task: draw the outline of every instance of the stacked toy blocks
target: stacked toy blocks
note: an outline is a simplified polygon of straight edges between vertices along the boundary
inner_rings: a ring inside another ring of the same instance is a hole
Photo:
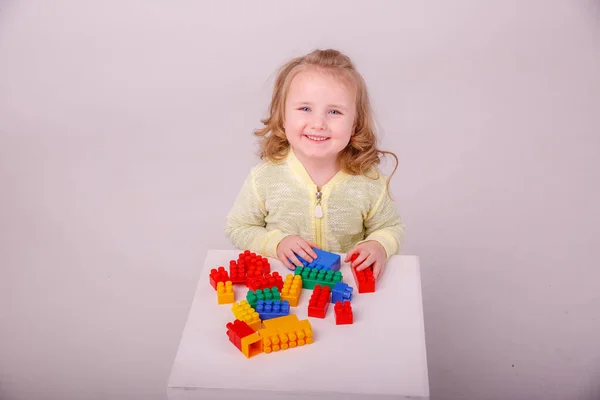
[[[276,287],[281,291],[283,287],[284,282],[281,276],[278,272],[268,273],[258,276],[252,276],[247,278],[247,286],[249,290],[255,291],[261,289]]]
[[[232,343],[248,358],[250,358],[262,352],[263,348],[262,346],[263,342],[261,336],[250,327],[246,322],[237,319],[232,322],[226,324],[227,331],[226,333]]]
[[[264,300],[262,301],[271,300],[281,300],[281,297],[277,287],[269,288],[261,289],[254,291],[249,290],[246,297],[247,302],[252,306],[250,307],[256,307],[258,300]]]
[[[238,259],[229,261],[229,273],[221,266],[210,271],[210,284],[217,290],[218,304],[232,304],[231,309],[235,320],[226,324],[228,338],[248,359],[262,353],[267,354],[310,344],[314,341],[312,327],[308,319],[300,321],[297,316],[291,313],[291,307],[297,307],[303,290],[312,290],[308,305],[308,317],[325,319],[331,303],[336,325],[351,325],[354,321],[352,302],[355,289],[343,280],[340,255],[318,249],[314,249],[318,257],[309,263],[301,258],[303,266],[295,269],[293,273],[287,274],[284,279],[277,271],[271,272],[268,259],[247,250],[239,254]],[[373,276],[373,267],[361,271],[351,268],[358,293],[375,292],[375,280]],[[248,290],[244,299],[237,303],[233,289],[233,284],[243,284]],[[357,254],[351,260],[356,260]]]
[[[243,283],[242,284],[246,282],[246,271],[244,265],[238,265],[236,261],[231,259],[229,267],[229,273],[230,279],[234,284],[241,283]]]
[[[308,316],[318,318],[325,318],[330,303],[331,297],[331,290],[328,286],[324,286],[316,285],[312,293],[308,306]]]
[[[314,342],[312,327],[308,320],[299,320],[295,314],[270,319],[263,322],[264,327],[255,332],[246,322],[236,319],[232,322],[226,324],[227,331],[226,333],[232,343],[248,358],[253,357],[261,353],[269,354],[270,353],[311,344]]]
[[[353,288],[347,284],[343,282],[337,282],[334,286],[331,292],[332,294],[331,301],[332,303],[341,302],[352,301]]]
[[[211,269],[209,277],[210,283],[212,287],[216,290],[217,288],[217,283],[222,282],[224,283],[231,280],[228,275],[227,271],[225,270],[223,266],[220,266],[216,269]]]
[[[265,321],[266,320],[289,315],[290,313],[290,306],[288,300],[281,300],[257,300],[255,311],[259,314],[261,320]]]
[[[302,280],[301,275],[288,274],[284,282],[281,292],[281,299],[287,300],[292,307],[297,307],[300,297],[302,290]]]
[[[247,278],[252,277],[259,277],[270,272],[270,265],[268,259],[248,250],[246,250],[239,254],[237,260],[231,260],[229,266],[232,283],[246,283]]]
[[[258,331],[261,327],[261,321],[259,313],[255,309],[251,307],[247,300],[241,300],[239,303],[235,302],[232,306],[232,311],[235,318],[246,323],[249,326],[255,331]]]
[[[313,343],[313,337],[312,326],[308,320],[299,320],[295,313],[290,315],[272,319],[263,322],[264,328],[259,331],[262,342],[261,346],[264,353],[276,352],[280,350],[284,350]]]
[[[298,255],[297,257],[304,267],[315,268],[319,270],[323,270],[328,271],[330,270],[335,272],[340,270],[341,266],[341,257],[337,254],[325,251],[317,248],[313,248],[313,251],[317,254],[317,258],[310,263]]]
[[[351,302],[347,301],[343,302],[339,301],[335,303],[334,308],[335,317],[336,325],[353,324],[353,313],[352,309]]]
[[[235,297],[233,289],[233,285],[231,281],[224,282],[217,282],[217,300],[218,304],[229,304],[234,303]]]
[[[354,267],[349,267],[352,271],[357,288],[358,293],[370,293],[375,292],[375,279],[373,273],[373,268],[374,267],[370,266],[360,271],[357,271],[358,266]],[[351,261],[355,261],[358,255],[356,254],[352,256]]]
[[[342,275],[340,271],[325,270],[321,270],[317,268],[303,267],[296,267],[294,271],[294,275],[300,275],[302,279],[302,285],[304,289],[314,289],[315,285],[328,286],[331,290],[335,284],[342,281]]]

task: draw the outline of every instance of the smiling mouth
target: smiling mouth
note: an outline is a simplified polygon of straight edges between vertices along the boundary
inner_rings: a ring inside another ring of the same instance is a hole
[[[307,135],[303,135],[312,141],[321,142],[328,140],[330,138],[324,137],[315,136]]]

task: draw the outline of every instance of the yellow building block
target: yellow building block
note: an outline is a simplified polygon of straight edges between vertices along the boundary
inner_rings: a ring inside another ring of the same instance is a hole
[[[291,314],[286,316],[271,319],[263,321],[264,328],[258,332],[262,339],[262,351],[267,354],[273,352],[310,344],[314,342],[312,327],[308,320],[299,320],[296,314]]]
[[[302,279],[301,275],[288,274],[285,279],[282,290],[280,295],[282,300],[288,300],[290,306],[295,307],[297,306],[299,301],[302,290]]]
[[[224,282],[217,282],[217,298],[218,304],[229,304],[234,303],[235,299],[232,281],[228,281]]]
[[[261,322],[259,314],[252,308],[245,298],[238,303],[236,301],[232,306],[232,311],[235,317],[236,318],[247,323],[254,331],[258,331],[261,327]]]
[[[256,332],[252,334],[247,336],[246,336],[241,339],[241,349],[243,354],[248,358],[252,357],[263,352],[263,342],[261,336]]]

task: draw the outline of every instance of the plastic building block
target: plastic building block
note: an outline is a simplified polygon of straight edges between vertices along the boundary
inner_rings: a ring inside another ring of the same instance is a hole
[[[295,313],[290,315],[267,320],[263,322],[264,328],[258,332],[262,340],[262,351],[267,354],[279,351],[302,346],[313,343],[314,340],[311,323],[307,320],[299,320]]]
[[[237,262],[238,265],[243,265],[246,269],[247,272],[258,270],[261,274],[270,273],[270,264],[267,258],[255,253],[248,250],[243,251],[245,252],[239,254]]]
[[[352,309],[351,302],[347,301],[343,303],[339,301],[334,304],[334,311],[335,315],[336,325],[353,324],[353,313]]]
[[[294,271],[294,275],[301,275],[302,281],[302,287],[305,289],[313,289],[317,284],[321,286],[328,286],[331,290],[335,284],[342,281],[342,273],[339,271],[332,271],[320,270],[316,268],[302,267],[297,267]]]
[[[260,317],[263,321],[266,320],[280,317],[285,316],[290,314],[290,306],[288,300],[258,300],[255,308]]]
[[[315,268],[326,271],[331,270],[335,272],[340,270],[341,264],[341,259],[340,255],[330,252],[322,250],[317,248],[313,248],[313,252],[314,250],[318,257],[309,263],[301,257],[297,255],[297,257],[304,267]]]
[[[229,266],[231,279],[233,283],[246,283],[248,277],[258,277],[270,272],[270,265],[268,259],[248,250],[238,254],[238,260],[231,260]]]
[[[347,284],[343,282],[337,282],[334,286],[331,292],[332,293],[331,302],[335,303],[339,301],[343,303],[344,302],[352,300],[353,288]]]
[[[300,297],[302,290],[302,280],[301,275],[288,274],[283,284],[281,292],[281,300],[287,300],[292,307],[297,307]]]
[[[251,307],[255,308],[258,300],[281,300],[280,293],[276,287],[274,288],[269,288],[261,289],[254,291],[248,290],[246,298],[247,302],[249,303]]]
[[[325,318],[330,302],[331,294],[331,290],[328,286],[324,286],[316,285],[312,293],[308,306],[308,316],[318,318]]]
[[[244,322],[236,319],[232,322],[226,324],[227,332],[226,332],[231,342],[241,351],[241,339],[255,332]]]
[[[238,264],[235,260],[231,260],[229,266],[229,273],[230,279],[234,284],[239,283],[246,283],[246,270],[244,264]]]
[[[271,288],[276,287],[281,291],[283,287],[283,280],[281,276],[277,271],[272,273],[268,273],[263,276],[251,277],[247,277],[247,287],[251,290],[255,291],[259,289]]]
[[[260,335],[251,328],[246,322],[237,319],[232,322],[226,324],[227,331],[226,333],[230,341],[248,358],[250,358],[258,354],[262,353],[263,350],[262,345],[263,341]]]
[[[236,319],[244,322],[250,326],[254,331],[258,331],[261,327],[261,320],[258,312],[253,308],[250,305],[246,300],[241,300],[239,303],[235,302],[232,306],[232,311]]]
[[[270,266],[267,259],[265,257],[264,262],[256,261],[252,262],[247,268],[247,273],[249,273],[254,276],[259,276],[268,273],[270,273]]]
[[[233,285],[231,281],[225,282],[217,282],[217,298],[218,304],[229,304],[234,303],[235,297],[233,289]]]
[[[376,291],[375,279],[373,275],[373,269],[372,265],[368,267],[361,271],[356,270],[360,264],[350,268],[352,271],[354,279],[356,283],[358,293],[371,293]],[[351,262],[355,261],[359,254],[354,254],[351,258]]]
[[[211,268],[209,279],[210,277],[210,283],[216,291],[217,287],[217,283],[220,282],[225,282],[230,280],[227,272],[223,266],[219,266],[217,269],[213,268],[212,270]]]

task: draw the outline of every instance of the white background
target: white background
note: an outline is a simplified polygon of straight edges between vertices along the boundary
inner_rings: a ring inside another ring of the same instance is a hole
[[[249,167],[256,162],[253,133],[266,113],[274,71],[286,59],[319,47],[336,47],[351,56],[369,84],[384,148],[396,151],[401,163],[391,186],[408,231],[404,254],[419,255],[422,266],[426,333],[432,399],[597,399],[600,395],[599,265],[596,251],[600,246],[600,5],[593,1],[524,0],[468,1],[287,2],[113,1],[4,1],[0,7],[0,399],[164,399],[168,377],[207,248],[230,248],[223,232],[225,217]]]

